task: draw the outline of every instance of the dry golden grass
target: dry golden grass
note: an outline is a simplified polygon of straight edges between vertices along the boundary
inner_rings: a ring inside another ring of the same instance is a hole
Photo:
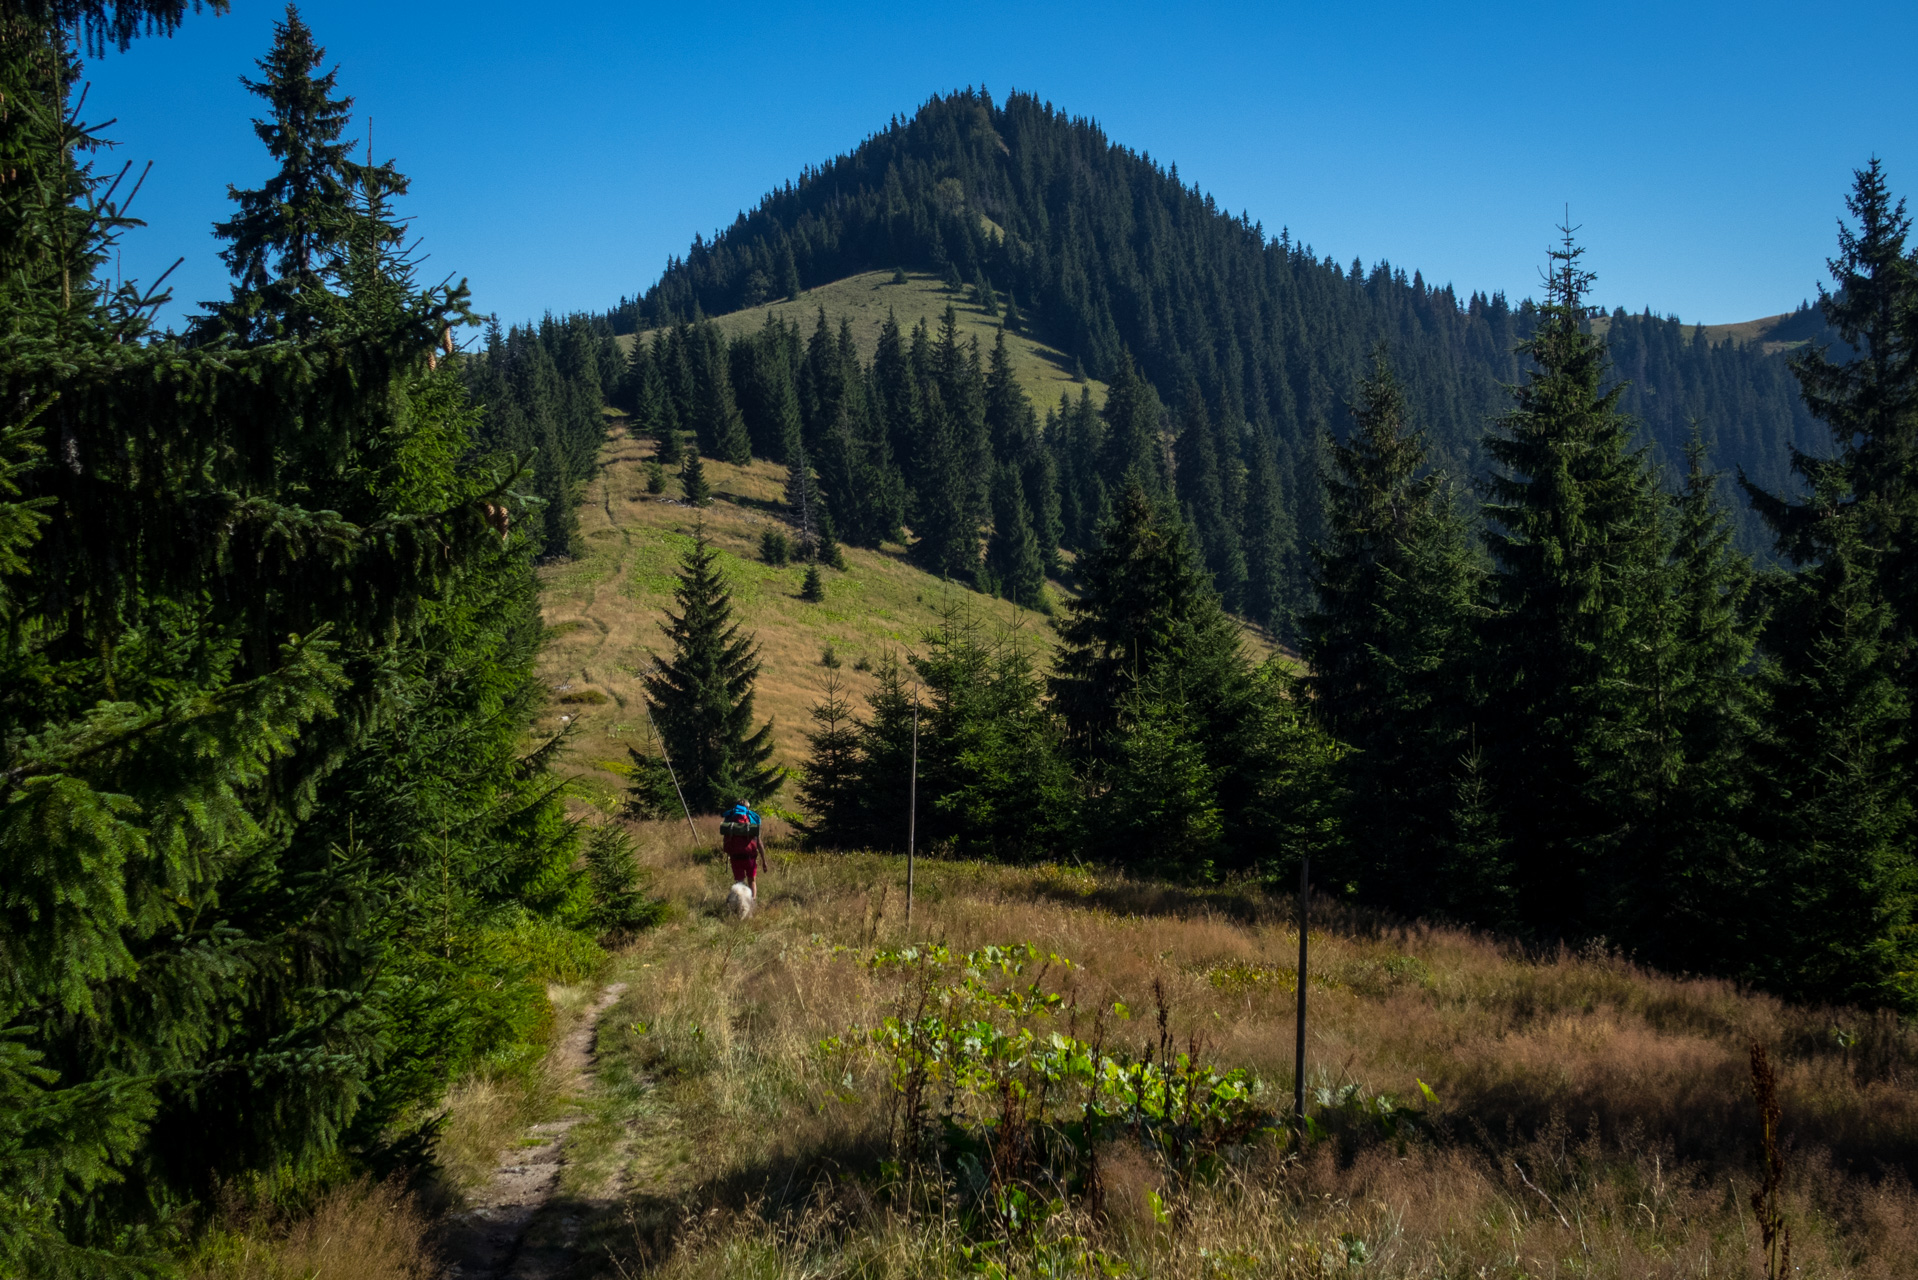
[[[731,337],[760,330],[770,312],[784,323],[798,323],[803,337],[810,339],[822,308],[835,335],[842,317],[849,320],[862,360],[872,360],[882,325],[890,311],[906,335],[922,320],[936,337],[945,308],[951,304],[959,322],[961,344],[970,338],[978,342],[982,360],[990,355],[1001,324],[966,296],[949,294],[936,276],[910,272],[905,284],[894,284],[892,271],[865,272],[804,291],[797,301],[779,301],[714,318],[719,328]],[[1065,394],[1076,402],[1082,386],[1090,388],[1095,405],[1103,406],[1107,386],[1093,379],[1081,384],[1073,380],[1073,360],[1020,333],[1006,333],[1007,346],[1017,380],[1041,417]],[[621,344],[630,350],[631,337],[621,337]]]
[[[569,1083],[549,1056],[530,1068],[504,1072],[482,1069],[453,1084],[443,1103],[444,1116],[435,1145],[435,1199],[455,1205],[487,1181],[506,1152],[530,1125],[552,1117],[562,1108]],[[585,1014],[596,987],[553,984],[547,990],[555,1015],[545,1043],[558,1044]]]
[[[763,667],[756,688],[756,716],[773,718],[778,761],[793,766],[805,755],[804,737],[826,673],[821,651],[832,645],[841,663],[839,674],[856,706],[875,683],[855,666],[918,645],[948,603],[959,605],[988,629],[1015,631],[1038,650],[1050,651],[1055,637],[1045,616],[934,578],[905,561],[902,548],[845,548],[846,572],[823,569],[827,599],[815,605],[798,599],[804,566],[775,569],[758,559],[759,538],[769,523],[780,519],[785,469],[759,460],[743,468],[711,460],[703,465],[717,498],[702,512],[680,502],[675,481],[663,497],[646,494],[644,464],[651,454],[651,441],[633,441],[616,425],[602,455],[602,470],[589,485],[579,518],[587,551],[581,558],[541,570],[544,615],[550,634],[540,671],[557,696],[535,729],[547,734],[568,723],[576,730],[560,770],[576,779],[582,793],[609,807],[623,790],[628,746],[647,746],[649,733],[638,672],[668,645],[658,627],[672,601],[673,576],[699,519],[720,552],[740,625],[756,637]]]
[[[1799,1009],[1713,981],[1671,978],[1601,954],[1527,956],[1468,933],[1329,911],[1314,919],[1308,1081],[1417,1101],[1423,1079],[1442,1101],[1403,1146],[1348,1118],[1324,1114],[1329,1135],[1300,1153],[1278,1140],[1242,1152],[1162,1223],[1149,1193],[1177,1197],[1150,1160],[1120,1146],[1107,1154],[1105,1214],[1073,1210],[1040,1233],[1140,1276],[1750,1276],[1757,1250],[1749,1209],[1756,1127],[1745,1058],[1753,1038],[1770,1045],[1782,1085],[1795,1263],[1806,1277],[1918,1275],[1918,1203],[1905,1179],[1918,1151],[1918,1039],[1897,1023],[1842,1010]],[[776,852],[754,919],[734,925],[715,914],[726,873],[681,824],[638,827],[659,883],[687,910],[617,961],[632,988],[601,1025],[601,1157],[624,1165],[625,1208],[594,1236],[615,1272],[678,1276],[963,1275],[961,1225],[949,1204],[910,1214],[883,1188],[887,1095],[879,1069],[820,1054],[819,1040],[886,1015],[897,989],[860,962],[864,949],[901,941],[903,867],[893,858]],[[1026,940],[1075,960],[1069,981],[1081,1005],[1149,1007],[1154,982],[1166,989],[1175,1035],[1201,1035],[1218,1064],[1249,1067],[1289,1097],[1296,940],[1285,903],[1246,889],[1187,890],[1085,871],[921,861],[913,935],[961,947]],[[1858,1036],[1842,1049],[1834,1025]]]
[[[240,1223],[209,1236],[186,1273],[190,1280],[424,1280],[441,1275],[441,1266],[430,1245],[430,1223],[413,1198],[394,1183],[374,1184],[362,1180],[336,1189],[322,1197],[309,1213],[279,1221],[261,1220]]]

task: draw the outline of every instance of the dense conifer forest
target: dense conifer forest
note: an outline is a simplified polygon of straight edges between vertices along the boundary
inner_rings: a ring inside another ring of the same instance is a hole
[[[1335,892],[1409,915],[1445,916],[1541,943],[1603,939],[1666,967],[1733,974],[1795,997],[1915,1010],[1913,745],[1912,532],[1918,525],[1911,326],[1918,315],[1918,258],[1907,245],[1908,221],[1875,160],[1859,174],[1823,314],[1844,342],[1799,356],[1790,369],[1829,437],[1823,454],[1792,453],[1793,485],[1780,493],[1746,478],[1743,493],[1773,534],[1780,567],[1760,571],[1732,543],[1730,499],[1697,432],[1676,490],[1664,484],[1583,308],[1590,277],[1569,232],[1551,258],[1550,290],[1520,351],[1529,366],[1482,438],[1483,470],[1460,477],[1433,466],[1431,435],[1382,343],[1353,392],[1353,434],[1330,448],[1323,486],[1326,536],[1310,545],[1313,607],[1300,619],[1304,668],[1252,661],[1215,585],[1228,574],[1207,553],[1204,506],[1180,501],[1149,443],[1113,451],[1116,488],[1078,559],[1079,591],[1057,624],[1062,648],[1047,674],[1012,640],[981,636],[959,615],[883,676],[863,713],[832,691],[820,705],[801,791],[815,840],[835,847],[896,846],[905,726],[915,698],[928,699],[919,739],[931,838],[1000,858],[1066,846],[1162,876],[1250,875],[1286,884],[1306,857]],[[1126,438],[1135,377],[1123,361],[1104,418],[1108,449]],[[1465,482],[1486,496],[1475,514],[1457,499]]]
[[[1324,532],[1317,487],[1321,436],[1345,431],[1345,404],[1380,341],[1387,344],[1434,461],[1462,476],[1484,465],[1481,432],[1525,367],[1517,347],[1539,324],[1537,305],[1496,294],[1460,293],[1388,262],[1337,264],[1290,235],[1225,211],[1171,167],[1112,142],[1097,125],[1020,92],[999,103],[982,90],[935,97],[910,118],[897,118],[850,153],[811,169],[669,264],[658,283],[610,313],[621,332],[733,311],[861,271],[912,266],[1004,300],[1008,323],[1029,327],[1103,381],[1119,380],[1129,363],[1157,393],[1192,464],[1226,478],[1223,512],[1200,510],[1197,535],[1222,592],[1234,599],[1237,561],[1258,554],[1259,532],[1236,529],[1231,476],[1260,470],[1268,450],[1282,489],[1277,503],[1307,543]],[[1669,486],[1678,484],[1694,418],[1715,461],[1772,488],[1786,484],[1789,450],[1826,447],[1782,360],[1755,347],[1712,342],[1672,319],[1617,311],[1609,318],[1615,375],[1629,383],[1621,407],[1635,417]],[[1281,583],[1285,610],[1306,605],[1304,541],[1288,549]],[[1769,551],[1762,525],[1742,506],[1732,513],[1735,534],[1746,551]]]

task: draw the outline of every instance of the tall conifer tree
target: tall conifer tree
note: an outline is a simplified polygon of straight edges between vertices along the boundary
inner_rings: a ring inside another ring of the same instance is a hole
[[[1606,929],[1608,908],[1625,889],[1618,843],[1624,828],[1643,817],[1643,779],[1637,776],[1630,753],[1644,710],[1632,684],[1664,553],[1655,489],[1641,453],[1632,447],[1633,424],[1617,409],[1622,387],[1607,388],[1604,343],[1584,330],[1582,307],[1591,280],[1568,233],[1553,254],[1548,296],[1536,334],[1522,345],[1537,366],[1513,392],[1515,406],[1484,446],[1501,468],[1488,483],[1493,614],[1485,632],[1486,709],[1478,719],[1478,738],[1487,750],[1506,833],[1513,842],[1518,915],[1547,937]]]
[[[809,710],[815,727],[807,731],[808,757],[801,767],[797,798],[806,818],[800,825],[810,844],[844,848],[842,841],[856,840],[862,831],[864,795],[860,774],[859,727],[836,672],[828,671],[821,699]]]
[[[1195,379],[1188,377],[1182,390],[1176,478],[1178,496],[1194,534],[1202,558],[1228,609],[1242,608],[1246,576],[1246,563],[1234,514],[1227,504],[1221,464],[1237,467],[1237,456],[1222,461],[1212,423]]]
[[[920,434],[918,393],[904,338],[891,309],[882,325],[870,374],[872,386],[871,398],[889,443],[891,456],[902,464],[908,489],[907,510],[912,511],[911,487],[919,480],[916,458]]]
[[[1109,389],[1103,415],[1110,428],[1103,434],[1103,443],[1097,469],[1107,491],[1115,495],[1134,480],[1153,498],[1166,494],[1166,474],[1163,429],[1164,412],[1156,392],[1136,368],[1129,353],[1124,355]]]
[[[1694,424],[1683,485],[1670,499],[1670,560],[1641,653],[1638,683],[1648,711],[1637,749],[1639,774],[1648,781],[1649,812],[1630,844],[1634,867],[1623,879],[1634,886],[1652,886],[1619,905],[1620,935],[1634,940],[1648,955],[1675,967],[1704,970],[1735,964],[1742,949],[1740,916],[1748,910],[1750,846],[1739,830],[1753,797],[1749,752],[1755,729],[1755,692],[1747,671],[1761,619],[1749,605],[1754,576],[1748,559],[1733,548],[1729,516],[1719,501],[1702,434]]]
[[[751,441],[733,392],[725,340],[714,323],[707,321],[693,329],[690,343],[695,405],[694,412],[699,448],[709,456],[741,467],[750,462]]]
[[[927,403],[923,421],[914,545],[910,548],[913,559],[929,572],[970,584],[979,566],[979,525],[973,500],[974,483],[967,471],[953,416],[935,391]]]
[[[273,47],[258,64],[263,78],[241,82],[268,105],[268,115],[254,121],[254,130],[280,169],[259,189],[228,188],[228,195],[239,207],[233,217],[214,226],[215,237],[228,243],[221,255],[235,278],[231,300],[209,305],[209,315],[194,328],[203,339],[230,332],[244,340],[312,334],[333,296],[326,270],[344,243],[349,224],[350,142],[341,139],[352,109],[352,98],[336,96],[336,70],[321,71],[325,55],[293,4],[287,5],[283,19],[275,23]]]
[[[1348,442],[1331,444],[1326,503],[1329,542],[1315,549],[1317,609],[1302,620],[1312,708],[1339,740],[1357,749],[1342,765],[1351,802],[1346,824],[1360,860],[1362,892],[1407,913],[1439,906],[1476,918],[1498,918],[1510,904],[1497,901],[1499,885],[1478,882],[1486,868],[1454,862],[1452,844],[1457,759],[1464,753],[1477,568],[1442,475],[1427,470],[1423,436],[1408,420],[1405,396],[1381,348],[1352,408],[1354,431]]]
[[[657,660],[643,681],[653,722],[658,728],[665,754],[663,760],[635,751],[635,798],[642,808],[669,813],[676,803],[662,783],[663,766],[670,763],[688,805],[697,813],[714,813],[737,797],[759,802],[779,787],[783,772],[773,763],[772,721],[753,725],[753,687],[759,672],[757,648],[733,619],[731,598],[702,523],[682,560],[674,594],[678,612],[669,612],[660,630],[672,641],[671,656]]]
[[[1914,706],[1914,571],[1918,564],[1918,270],[1906,245],[1910,223],[1875,160],[1858,173],[1847,206],[1856,226],[1841,226],[1839,256],[1830,263],[1838,291],[1821,295],[1820,308],[1854,354],[1846,361],[1816,349],[1795,365],[1808,404],[1832,431],[1833,457],[1793,456],[1793,469],[1808,482],[1809,494],[1795,501],[1746,485],[1795,573],[1767,584],[1774,610],[1763,643],[1767,711],[1757,750],[1760,899],[1773,909],[1765,931],[1771,948],[1752,948],[1752,962],[1766,984],[1815,998],[1917,1007],[1918,819],[1913,806],[1918,742],[1910,727]]]
[[[1288,629],[1287,562],[1293,546],[1292,524],[1284,504],[1284,497],[1271,439],[1266,430],[1255,428],[1250,435],[1247,468],[1247,491],[1242,538],[1246,563],[1245,613],[1252,621],[1281,634]]]
[[[1175,512],[1155,503],[1136,480],[1127,486],[1098,546],[1079,561],[1082,595],[1066,605],[1066,617],[1059,625],[1062,647],[1049,685],[1054,704],[1065,721],[1068,742],[1079,755],[1095,757],[1111,748],[1110,738],[1118,722],[1120,699],[1134,686],[1168,665],[1199,672],[1220,653],[1239,654],[1238,636],[1196,564],[1185,527]]]
[[[24,416],[0,437],[17,498],[0,504],[0,741],[0,854],[12,868],[0,966],[0,1094],[9,1118],[0,1145],[0,1272],[136,1274],[152,1268],[116,1255],[217,1186],[253,1176],[311,1185],[339,1168],[345,1149],[435,1092],[463,1050],[447,1043],[427,1062],[397,987],[432,985],[403,942],[403,897],[417,890],[408,839],[328,841],[323,828],[355,805],[344,784],[369,764],[419,764],[385,732],[404,697],[446,672],[426,648],[458,656],[480,683],[419,706],[424,735],[447,733],[486,782],[520,773],[515,695],[530,649],[487,629],[523,613],[524,563],[500,544],[512,524],[511,463],[465,455],[470,422],[453,371],[432,371],[433,347],[466,310],[463,289],[413,289],[348,191],[329,259],[312,205],[278,211],[289,223],[234,236],[239,310],[196,333],[239,335],[236,346],[192,349],[154,333],[99,273],[125,217],[82,162],[93,140],[57,98],[72,70],[65,33],[15,13],[0,44],[8,174],[0,189],[0,278],[10,336],[0,347],[0,399]],[[115,40],[178,22],[181,5],[63,6]],[[276,115],[261,136],[310,156],[335,141],[326,110]],[[470,813],[471,793],[379,808],[383,819]],[[44,428],[58,441],[57,465],[20,469]],[[442,1023],[471,1044],[474,1028],[457,1011]],[[520,836],[538,833],[539,799],[514,793],[534,814]],[[496,882],[522,866],[515,857],[488,866]],[[316,306],[315,272],[335,304]],[[275,51],[293,49],[292,14]]]
[[[1044,608],[1044,560],[1033,528],[1019,473],[1010,463],[996,467],[992,484],[993,528],[987,546],[985,566],[997,593],[1028,609]]]

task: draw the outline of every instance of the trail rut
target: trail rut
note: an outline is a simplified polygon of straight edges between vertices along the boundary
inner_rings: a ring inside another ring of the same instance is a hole
[[[626,983],[613,983],[604,988],[590,1010],[552,1051],[553,1063],[570,1103],[563,1115],[530,1127],[524,1137],[539,1140],[537,1145],[509,1147],[488,1183],[472,1197],[469,1207],[447,1219],[444,1240],[448,1280],[558,1280],[578,1261],[576,1246],[579,1222],[573,1218],[551,1221],[570,1131],[585,1117],[580,1103],[593,1086],[593,1042],[601,1019],[626,989]]]

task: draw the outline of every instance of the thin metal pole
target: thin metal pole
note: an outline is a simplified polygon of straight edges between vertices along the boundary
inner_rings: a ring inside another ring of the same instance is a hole
[[[694,840],[698,843],[697,831],[692,819],[680,785],[677,781],[676,774],[671,764],[663,736],[658,730],[650,711],[650,706],[642,702],[643,707],[646,711],[650,728],[660,746],[662,760],[666,763],[677,794],[681,801],[683,812]]]
[[[905,923],[909,934],[910,930],[914,890],[916,851],[916,797],[919,706],[917,690],[914,692],[912,750],[909,798],[908,868],[905,915]]]
[[[1301,866],[1298,900],[1299,950],[1297,973],[1294,1112],[1295,1123],[1302,1136],[1305,1128],[1305,1045],[1307,1010],[1307,995],[1309,858],[1303,858]]]

